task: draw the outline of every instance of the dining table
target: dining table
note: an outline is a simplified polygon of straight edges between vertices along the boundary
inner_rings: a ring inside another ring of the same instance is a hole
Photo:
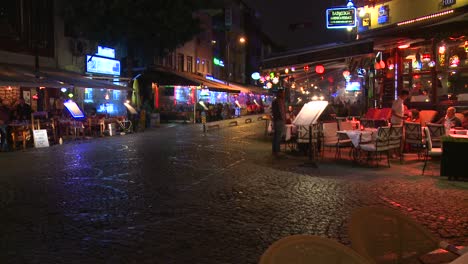
[[[366,128],[363,130],[343,130],[337,131],[337,134],[340,139],[350,139],[352,143],[354,148],[358,148],[362,141],[363,142],[367,142],[365,143],[371,142],[376,140],[377,134],[377,129],[373,128]]]

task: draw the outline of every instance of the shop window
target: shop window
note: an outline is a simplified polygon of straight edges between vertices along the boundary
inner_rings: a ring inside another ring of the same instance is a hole
[[[115,100],[120,100],[121,91],[117,90],[113,90],[112,95],[112,99]]]
[[[89,88],[87,88],[85,89],[84,98],[84,102],[87,102],[92,103],[93,101],[93,89]]]
[[[187,56],[187,72],[193,72],[193,57],[191,56]]]

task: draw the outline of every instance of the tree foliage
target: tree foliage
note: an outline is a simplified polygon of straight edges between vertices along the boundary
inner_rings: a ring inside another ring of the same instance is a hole
[[[143,49],[148,53],[156,52],[160,54],[173,49],[190,40],[201,31],[200,24],[194,13],[199,10],[214,7],[214,1],[206,0],[86,0],[68,0],[62,2],[60,9],[66,24],[81,36],[85,38],[107,44],[125,43],[129,49],[136,47]]]

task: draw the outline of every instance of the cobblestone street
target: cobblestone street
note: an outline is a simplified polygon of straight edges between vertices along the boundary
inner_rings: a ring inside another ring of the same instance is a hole
[[[189,125],[169,125],[135,134],[73,142],[44,149],[32,149],[24,152],[0,153],[0,235],[1,239],[0,256],[1,263],[256,263],[266,248],[276,240],[291,234],[314,234],[329,237],[348,245],[347,221],[353,209],[364,205],[380,205],[395,208],[414,218],[438,237],[456,244],[468,245],[468,183],[449,181],[438,176],[437,162],[430,163],[427,175],[421,176],[422,162],[409,161],[402,165],[396,160],[392,161],[392,167],[369,168],[327,158],[319,163],[319,169],[302,167],[306,157],[291,155],[283,159],[272,159],[270,142],[263,137],[264,123],[256,122],[251,124],[211,131],[204,136],[199,126]]]

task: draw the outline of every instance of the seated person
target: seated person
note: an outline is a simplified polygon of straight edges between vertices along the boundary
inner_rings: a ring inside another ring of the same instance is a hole
[[[461,120],[459,119],[455,116],[456,110],[454,107],[450,107],[447,109],[446,116],[442,118],[437,122],[435,123],[442,124],[451,127],[449,128],[460,127],[462,126]]]
[[[293,106],[289,105],[291,106],[288,106],[288,110],[286,114],[286,124],[292,124],[292,123],[296,117],[295,113],[294,112]]]
[[[32,109],[31,108],[27,103],[26,105],[24,98],[20,98],[17,106],[16,107],[16,119],[21,121],[26,120],[30,120],[31,118]]]
[[[466,111],[463,113],[464,117],[462,122],[462,126],[464,129],[468,129],[468,111]]]

